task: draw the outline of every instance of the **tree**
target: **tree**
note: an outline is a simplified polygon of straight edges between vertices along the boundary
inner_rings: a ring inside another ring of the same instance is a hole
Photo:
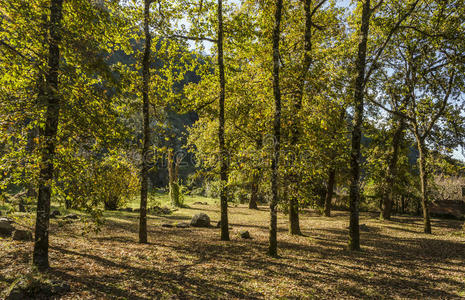
[[[354,90],[354,112],[352,136],[352,144],[350,164],[351,168],[350,201],[349,247],[350,250],[360,250],[359,229],[359,212],[360,190],[359,182],[360,178],[360,165],[361,153],[360,148],[362,131],[362,127],[364,107],[364,83],[366,79],[366,64],[367,48],[369,25],[371,12],[370,0],[365,0],[363,3],[360,32],[356,65],[357,76],[355,81]]]
[[[384,191],[382,200],[383,208],[381,213],[380,218],[386,220],[390,220],[391,216],[393,198],[393,194],[395,178],[397,174],[397,165],[399,154],[400,149],[403,138],[405,127],[405,122],[403,118],[398,116],[394,116],[394,130],[392,134],[392,150],[389,160],[386,179],[387,183],[387,187]]]
[[[229,241],[228,205],[227,190],[228,175],[227,158],[228,155],[226,151],[224,133],[225,122],[224,118],[225,102],[225,76],[223,54],[223,4],[222,0],[218,0],[217,7],[218,28],[217,41],[219,81],[220,86],[219,101],[219,115],[218,120],[219,124],[218,130],[219,150],[220,176],[220,192],[221,214],[221,240],[225,241]]]
[[[296,77],[297,81],[297,88],[294,92],[293,107],[294,105],[293,113],[297,116],[300,112],[304,95],[306,78],[312,61],[312,29],[314,28],[313,17],[318,10],[327,0],[322,0],[313,7],[312,6],[312,0],[305,0],[304,5],[305,24],[304,37],[304,44],[302,58],[300,62],[301,65]],[[301,235],[299,220],[299,203],[297,198],[298,194],[290,194],[288,206],[289,214],[289,234]],[[298,145],[301,133],[301,129],[299,123],[299,118],[295,117],[291,125],[291,145]],[[291,182],[295,184],[297,175],[291,171],[290,178],[291,176]],[[300,150],[297,146],[296,153]],[[294,164],[291,161],[291,166]]]
[[[144,31],[145,39],[144,52],[142,64],[142,69],[143,77],[142,88],[143,104],[142,108],[143,114],[143,138],[142,157],[141,184],[139,231],[139,243],[147,243],[147,205],[148,183],[149,160],[150,142],[150,127],[149,104],[150,103],[149,96],[150,66],[151,58],[150,60],[151,52],[151,35],[149,27],[150,13],[150,5],[153,0],[144,0]]]
[[[48,70],[46,74],[46,89],[47,105],[45,117],[45,128],[42,134],[45,140],[45,144],[41,150],[41,165],[39,179],[39,188],[37,204],[37,213],[35,231],[35,237],[33,259],[33,264],[41,270],[43,270],[49,267],[48,254],[48,234],[50,212],[51,185],[53,178],[55,149],[61,101],[58,86],[58,77],[60,62],[61,23],[63,16],[63,0],[51,0],[50,5],[49,41]]]
[[[428,182],[429,178],[427,165],[429,149],[434,148],[439,149],[443,148],[451,149],[460,145],[463,134],[463,117],[460,113],[461,107],[461,98],[460,94],[463,88],[463,79],[461,73],[456,71],[461,69],[460,59],[456,52],[463,47],[458,37],[462,33],[456,19],[464,13],[459,6],[449,5],[433,2],[432,6],[425,5],[418,8],[414,17],[407,24],[402,25],[403,31],[398,34],[388,59],[388,68],[397,70],[389,75],[390,71],[384,71],[384,78],[387,83],[384,89],[390,100],[388,109],[376,101],[379,106],[403,119],[415,138],[416,146],[419,154],[418,165],[421,194],[421,202],[424,220],[424,233],[431,233],[431,224],[429,210]]]
[[[378,2],[372,9],[369,0],[361,3],[362,7],[358,49],[355,65],[356,78],[354,84],[354,110],[352,136],[352,145],[350,163],[350,167],[351,179],[349,201],[350,213],[349,236],[348,245],[350,250],[360,250],[359,217],[360,187],[360,167],[361,153],[360,148],[362,133],[364,106],[365,89],[373,71],[376,69],[378,61],[393,36],[398,30],[407,17],[413,12],[419,0],[413,2],[408,4],[405,10],[401,7],[400,12],[393,11],[397,21],[392,20],[392,27],[385,27],[386,33],[379,47],[374,53],[371,63],[367,70],[367,46],[369,34],[370,20],[377,9],[387,5],[382,1]]]
[[[273,89],[275,104],[275,109],[273,125],[273,131],[274,139],[272,161],[271,165],[272,173],[271,181],[272,197],[270,204],[270,217],[269,240],[269,247],[268,254],[273,257],[278,256],[277,247],[277,205],[279,201],[278,190],[278,179],[279,157],[281,134],[281,102],[280,79],[279,75],[280,65],[279,56],[280,32],[283,4],[283,0],[276,0],[275,9],[273,34],[272,38],[273,44],[272,52],[273,68]]]

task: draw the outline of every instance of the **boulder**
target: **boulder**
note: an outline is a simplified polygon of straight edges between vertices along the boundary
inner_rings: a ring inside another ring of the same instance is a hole
[[[154,207],[149,208],[148,211],[149,212],[154,214],[157,215],[171,214],[172,213],[171,209],[170,209],[166,207],[152,206]]]
[[[176,224],[176,227],[179,228],[186,228],[190,227],[190,224],[185,222],[183,222]]]
[[[11,236],[11,235],[15,229],[12,225],[13,221],[7,218],[0,218],[0,235],[7,236]]]
[[[13,232],[12,239],[18,241],[31,241],[33,240],[33,236],[31,231],[27,230],[20,230],[18,229]]]
[[[66,220],[75,220],[79,219],[79,216],[75,214],[70,214],[63,216],[63,219]]]
[[[193,216],[190,223],[190,226],[197,227],[210,227],[210,219],[208,215],[204,213],[200,213]]]
[[[250,233],[248,231],[244,230],[242,231],[240,231],[239,234],[242,239],[251,239]]]

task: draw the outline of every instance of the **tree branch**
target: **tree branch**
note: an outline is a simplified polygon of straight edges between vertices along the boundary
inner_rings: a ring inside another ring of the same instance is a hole
[[[213,43],[217,43],[217,40],[215,39],[210,38],[206,37],[199,37],[187,36],[175,34],[171,35],[167,38],[180,38],[189,40],[202,41],[208,41]]]
[[[390,40],[394,34],[399,28],[401,24],[413,11],[420,0],[416,0],[412,5],[408,12],[401,17],[395,25],[390,31],[386,39],[382,45],[378,50],[373,61],[372,62],[368,71],[365,77],[363,85],[363,88],[365,88],[366,84],[375,68],[376,63],[386,47]]]

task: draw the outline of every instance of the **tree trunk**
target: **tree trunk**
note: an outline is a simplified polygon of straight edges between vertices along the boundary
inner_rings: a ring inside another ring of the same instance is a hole
[[[327,191],[325,201],[324,210],[324,214],[327,218],[331,216],[332,202],[335,180],[335,169],[331,168],[329,172],[328,181]]]
[[[258,174],[254,174],[252,177],[251,190],[251,195],[249,203],[249,209],[258,209],[258,205],[257,204],[258,200],[258,196],[259,180],[260,179]]]
[[[430,217],[429,210],[429,206],[427,194],[427,179],[426,160],[427,152],[424,140],[416,133],[417,139],[417,143],[419,154],[419,169],[420,173],[421,193],[421,203],[423,212],[424,224],[424,232],[428,234],[432,234],[431,227]]]
[[[370,11],[370,0],[366,0],[363,5],[359,45],[358,46],[358,56],[356,62],[356,67],[357,75],[354,90],[354,113],[352,137],[352,145],[350,163],[350,172],[351,178],[349,204],[350,210],[349,239],[348,244],[349,249],[357,251],[360,250],[359,217],[360,187],[360,174],[361,142],[364,107],[364,87],[365,77],[367,44],[369,27]]]
[[[220,173],[220,179],[221,183],[220,190],[221,216],[221,241],[229,241],[228,206],[227,192],[228,172],[227,159],[226,155],[224,131],[225,123],[224,115],[225,105],[225,78],[223,52],[223,19],[222,0],[218,0],[218,10],[217,14],[218,20],[218,38],[217,42],[218,52],[218,62],[220,86],[219,103],[219,129],[218,133],[219,141],[219,151]]]
[[[272,173],[271,180],[272,198],[270,202],[270,217],[269,240],[269,249],[268,254],[273,257],[278,257],[277,246],[277,206],[279,198],[278,197],[278,179],[279,157],[281,133],[281,95],[279,77],[280,64],[279,59],[280,27],[282,14],[283,2],[282,0],[276,0],[275,20],[273,32],[273,88],[275,103],[275,109],[273,126],[274,140],[272,160],[271,165]]]
[[[169,186],[169,197],[172,205],[176,207],[182,207],[183,203],[181,203],[180,188],[178,180],[179,166],[181,160],[178,158],[174,158],[173,148],[168,151],[168,164]]]
[[[288,193],[289,203],[288,202],[289,206],[288,208],[289,212],[289,233],[293,235],[302,235],[300,228],[299,215],[299,205],[298,200],[292,193]]]
[[[150,144],[150,132],[149,99],[150,66],[151,42],[151,35],[149,30],[150,10],[150,4],[152,0],[144,0],[144,26],[145,42],[143,60],[143,82],[142,87],[143,105],[142,109],[143,115],[143,138],[142,159],[141,182],[140,214],[139,221],[139,243],[147,243],[147,207],[148,185],[149,158]]]
[[[168,171],[168,175],[169,185],[171,188],[171,185],[175,182],[175,178],[173,164],[173,153],[172,149],[169,149],[168,152],[167,163]]]
[[[45,117],[45,128],[43,132],[44,142],[41,151],[41,164],[39,178],[39,186],[35,232],[35,239],[33,255],[33,263],[40,271],[49,268],[48,254],[49,236],[50,201],[51,193],[51,183],[53,179],[55,149],[56,147],[56,138],[58,127],[60,107],[60,96],[58,90],[58,77],[60,57],[59,45],[61,40],[61,24],[62,18],[63,0],[51,0],[50,12],[49,35],[48,71],[46,75],[46,89],[47,103]]]
[[[387,182],[387,188],[383,194],[383,209],[380,218],[386,220],[390,220],[391,216],[393,198],[393,194],[395,179],[397,172],[397,165],[399,154],[399,150],[402,141],[404,128],[404,121],[401,117],[399,120],[393,136],[392,147],[392,154],[389,163],[388,167]]]
[[[400,212],[401,214],[405,214],[405,197],[406,196],[402,195],[400,197]]]

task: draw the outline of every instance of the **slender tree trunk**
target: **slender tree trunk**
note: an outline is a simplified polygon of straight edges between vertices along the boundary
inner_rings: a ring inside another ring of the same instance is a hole
[[[149,30],[150,10],[150,5],[152,0],[144,0],[144,26],[145,42],[143,60],[143,80],[142,87],[143,105],[142,109],[143,115],[143,138],[142,159],[141,182],[140,216],[139,219],[139,243],[147,243],[147,207],[148,185],[149,158],[150,144],[150,127],[149,104],[149,93],[150,71],[151,38],[151,34]]]
[[[174,170],[173,163],[173,152],[171,148],[168,152],[167,162],[168,164],[168,173],[169,187],[171,191],[171,187],[175,180]]]
[[[279,157],[281,134],[281,95],[279,77],[280,64],[279,59],[280,27],[282,15],[283,1],[281,0],[276,0],[275,19],[273,34],[273,88],[275,103],[275,109],[273,126],[274,138],[272,161],[271,165],[272,173],[271,180],[272,198],[270,202],[270,217],[269,240],[269,249],[268,254],[273,257],[278,257],[277,246],[277,205],[279,200],[278,193],[278,179]]]
[[[43,132],[44,142],[41,151],[41,164],[39,178],[39,187],[37,207],[37,213],[35,229],[35,239],[33,257],[33,263],[39,270],[43,270],[49,267],[48,255],[49,239],[50,197],[51,199],[51,183],[53,179],[55,149],[56,147],[56,138],[58,127],[60,107],[60,97],[58,87],[58,77],[60,57],[59,45],[61,40],[61,28],[63,0],[51,0],[50,11],[49,36],[48,71],[46,75],[46,82],[47,104],[45,116],[45,128]]]
[[[416,133],[417,144],[419,153],[419,169],[420,173],[421,193],[421,204],[423,212],[424,224],[424,232],[428,234],[432,234],[430,217],[429,210],[429,205],[427,193],[427,179],[426,160],[427,152],[424,140]]]
[[[405,214],[405,197],[406,196],[402,195],[400,197],[400,204],[401,204],[400,208],[400,212],[401,214]]]
[[[335,180],[335,175],[336,173],[334,168],[331,168],[329,172],[328,181],[327,191],[325,201],[324,210],[324,214],[327,218],[331,216],[332,202]]]
[[[257,167],[254,171],[252,175],[251,192],[251,197],[249,203],[249,209],[258,209],[258,205],[257,204],[258,200],[258,196],[260,180],[260,174],[262,171],[261,167]],[[261,136],[256,140],[256,150],[259,151],[262,149],[263,145],[263,140]]]
[[[402,118],[399,120],[393,136],[392,149],[392,154],[389,163],[388,167],[387,182],[387,188],[383,194],[383,209],[380,218],[386,220],[390,220],[391,216],[393,198],[393,194],[395,179],[397,171],[397,165],[399,154],[399,149],[402,141],[404,128],[404,122]]]
[[[364,88],[366,65],[366,57],[368,36],[370,15],[370,0],[365,0],[362,11],[362,15],[360,35],[360,41],[358,47],[358,56],[356,62],[356,67],[357,75],[354,90],[354,113],[352,137],[352,145],[350,163],[350,173],[351,177],[349,206],[350,210],[349,238],[348,245],[349,249],[357,251],[360,250],[359,215],[360,187],[360,176],[361,142],[364,107]]]
[[[219,129],[218,133],[219,141],[219,150],[220,172],[221,188],[220,192],[221,214],[221,240],[225,241],[229,241],[228,207],[227,190],[228,175],[227,156],[225,145],[224,129],[225,125],[224,113],[225,107],[225,74],[224,69],[223,46],[223,19],[222,0],[218,0],[218,10],[217,14],[218,20],[218,39],[217,43],[218,49],[218,62],[220,86],[219,105]]]

